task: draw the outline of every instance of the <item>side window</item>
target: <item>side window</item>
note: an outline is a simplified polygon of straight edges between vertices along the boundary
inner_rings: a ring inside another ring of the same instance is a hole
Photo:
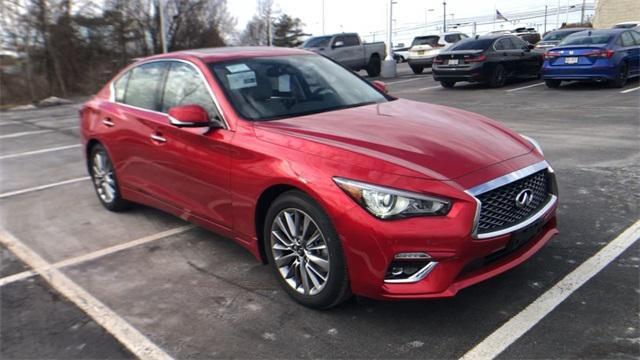
[[[495,50],[507,50],[508,47],[507,46],[506,38],[501,38],[496,42],[494,46]]]
[[[452,34],[448,35],[445,35],[445,41],[448,43],[454,43],[460,40],[461,39],[459,34]]]
[[[630,32],[634,40],[635,45],[640,45],[640,33],[639,33],[635,31],[632,31]]]
[[[218,115],[217,110],[209,92],[206,84],[196,69],[192,65],[180,62],[172,62],[167,77],[165,85],[161,112],[168,113],[169,109],[176,106],[193,104],[202,106],[208,112],[210,119],[214,119]]]
[[[622,44],[624,47],[634,46],[635,44],[634,40],[630,32],[625,32],[621,34]]]
[[[126,92],[123,103],[142,108],[156,111],[160,111],[160,92],[165,71],[167,64],[166,62],[152,62],[154,63],[143,64],[138,66],[131,70],[131,74],[128,81]]]
[[[359,45],[359,40],[357,36],[355,35],[348,35],[344,37],[345,39],[345,46],[354,46]]]
[[[522,49],[528,46],[528,43],[524,40],[518,37],[512,37],[514,38],[510,38],[514,49]]]
[[[131,71],[129,71],[123,75],[118,79],[114,82],[114,89],[115,91],[114,98],[116,102],[123,102],[125,97],[125,94],[129,77],[130,77]]]

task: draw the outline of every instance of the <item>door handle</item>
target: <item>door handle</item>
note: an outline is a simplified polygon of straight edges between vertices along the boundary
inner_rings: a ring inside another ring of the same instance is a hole
[[[106,118],[102,120],[102,122],[105,126],[110,127],[116,126],[115,125],[115,124],[111,119],[107,118]]]
[[[153,135],[150,135],[151,139],[157,142],[161,143],[165,143],[167,140],[163,136],[155,134],[151,134]]]

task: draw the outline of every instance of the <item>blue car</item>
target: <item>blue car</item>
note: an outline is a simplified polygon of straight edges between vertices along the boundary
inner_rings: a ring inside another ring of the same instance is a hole
[[[562,81],[584,80],[589,81],[606,81],[612,87],[623,87],[629,78],[640,75],[640,33],[634,30],[626,29],[603,29],[601,30],[588,30],[575,33],[568,36],[556,47],[549,50],[545,55],[542,71],[542,77],[549,88],[556,88],[560,86]]]

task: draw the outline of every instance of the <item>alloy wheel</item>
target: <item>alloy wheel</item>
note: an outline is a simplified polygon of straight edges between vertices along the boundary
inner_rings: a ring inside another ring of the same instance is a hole
[[[107,203],[111,203],[115,199],[116,193],[116,186],[112,164],[105,152],[101,151],[97,151],[94,155],[92,161],[92,175],[95,187],[101,200]]]
[[[309,215],[301,210],[293,208],[288,208],[279,212],[272,223],[270,241],[271,250],[275,264],[280,274],[287,284],[297,292],[306,295],[317,295],[325,286],[329,278],[330,268],[329,252],[326,240],[318,225]]]

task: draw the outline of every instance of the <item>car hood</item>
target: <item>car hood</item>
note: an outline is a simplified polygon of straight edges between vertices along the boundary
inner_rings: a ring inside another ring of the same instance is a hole
[[[409,175],[439,180],[450,180],[515,157],[530,153],[533,147],[516,133],[481,115],[442,106],[399,99],[394,101],[273,121],[255,123],[256,137],[270,142],[341,162],[354,162],[354,157],[347,154],[355,153],[363,156],[353,166],[382,170],[402,175]],[[309,140],[323,146],[309,146]],[[302,142],[291,141],[292,137],[305,140]]]

